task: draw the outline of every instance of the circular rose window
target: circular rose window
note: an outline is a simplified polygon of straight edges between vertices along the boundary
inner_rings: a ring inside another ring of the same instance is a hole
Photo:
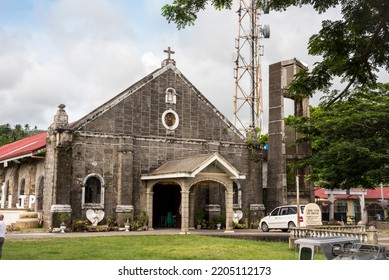
[[[170,109],[169,109],[162,114],[162,122],[165,128],[170,129],[168,130],[173,130],[177,128],[179,123],[179,118],[176,112]]]

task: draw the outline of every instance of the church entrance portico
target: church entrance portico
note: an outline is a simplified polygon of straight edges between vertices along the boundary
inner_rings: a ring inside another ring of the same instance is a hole
[[[245,179],[245,176],[241,174],[227,161],[217,153],[210,155],[204,155],[183,159],[167,161],[153,172],[140,176],[146,187],[147,205],[146,210],[149,216],[149,225],[157,226],[160,225],[171,225],[166,223],[167,215],[177,210],[177,205],[179,205],[178,214],[176,212],[176,222],[180,217],[181,232],[185,234],[189,232],[189,229],[194,227],[194,216],[195,208],[204,206],[207,207],[213,202],[220,207],[217,215],[225,214],[225,232],[232,232],[233,201],[233,180]],[[165,182],[177,181],[177,185],[170,185]],[[177,192],[180,188],[180,200]],[[223,204],[222,208],[218,202]],[[196,192],[198,196],[196,200]]]
[[[226,205],[227,199],[228,187],[223,183],[216,181],[216,177],[212,180],[207,178],[194,184],[190,188],[190,196],[189,201],[190,206],[189,221],[189,228],[192,229],[196,228],[198,224],[198,221],[196,221],[196,217],[200,212],[203,217],[202,223],[199,224],[204,228],[212,229],[216,228],[217,221],[221,218],[222,220],[221,224],[225,227],[225,223],[227,204]],[[198,178],[200,181],[202,176],[198,176],[201,178]]]

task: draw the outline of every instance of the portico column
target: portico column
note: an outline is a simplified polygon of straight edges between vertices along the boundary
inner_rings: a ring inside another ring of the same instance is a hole
[[[189,195],[189,210],[190,208],[189,215],[189,225],[190,229],[194,229],[195,228],[194,221],[195,203],[195,193],[193,190]]]
[[[226,228],[225,232],[234,232],[233,229],[232,223],[233,205],[233,190],[232,181],[227,188],[226,186],[225,198],[226,196]]]
[[[183,190],[181,192],[181,234],[187,234],[189,230],[189,190],[186,190],[183,186]]]
[[[152,191],[150,187],[147,187],[146,194],[146,209],[148,216],[148,228],[149,230],[153,230],[153,196],[154,192]]]

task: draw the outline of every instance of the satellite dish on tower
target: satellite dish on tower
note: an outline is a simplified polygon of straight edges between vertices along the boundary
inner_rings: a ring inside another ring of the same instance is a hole
[[[262,29],[261,28],[261,32],[264,38],[270,38],[270,26],[268,25],[264,25]]]

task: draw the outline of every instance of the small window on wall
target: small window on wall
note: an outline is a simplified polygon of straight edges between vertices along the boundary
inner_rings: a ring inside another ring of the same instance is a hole
[[[242,192],[240,184],[238,186],[238,183],[234,182],[233,183],[233,208],[236,209],[240,209],[242,205]]]
[[[4,202],[4,206],[2,205],[0,205],[1,206],[5,208],[6,208],[11,206],[8,206],[9,202],[9,181],[7,180],[5,184],[4,193],[3,192]]]
[[[103,179],[98,175],[97,174],[93,174],[86,177],[83,184],[83,199],[82,208],[85,208],[100,209],[104,208],[104,191],[105,191]]]
[[[20,208],[18,207],[23,208],[26,206],[22,203],[26,201],[21,197],[25,195],[25,179],[23,179],[25,178],[21,179],[19,187],[19,192],[18,205],[20,205],[16,207]]]
[[[174,88],[167,88],[165,92],[166,96],[165,94],[165,102],[168,104],[176,104],[176,92]]]
[[[19,194],[20,195],[24,195],[25,193],[25,179],[23,178],[20,183]]]
[[[45,177],[41,176],[38,181],[38,188],[36,200],[37,200],[37,209],[38,211],[42,211],[43,209],[43,196],[44,182],[44,178]]]

